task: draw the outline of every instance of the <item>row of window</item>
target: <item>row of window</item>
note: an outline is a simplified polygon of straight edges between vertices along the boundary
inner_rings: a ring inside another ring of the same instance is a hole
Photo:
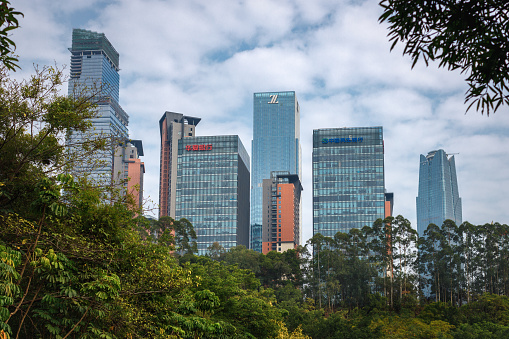
[[[314,232],[320,232],[322,230],[336,230],[334,234],[341,229],[345,229],[349,230],[355,228],[360,229],[366,225],[371,226],[377,219],[381,218],[383,219],[384,215],[383,213],[366,216],[360,215],[353,215],[338,217],[332,217],[331,220],[323,221],[319,221],[316,219],[323,218],[331,218],[329,217],[314,217],[313,228]]]
[[[366,197],[366,200],[357,199],[357,201],[353,200],[354,201],[346,201],[324,202],[314,202],[313,205],[314,210],[322,213],[321,211],[333,210],[343,208],[368,207],[384,207],[385,203],[384,199],[379,197],[371,196],[369,200]]]
[[[236,180],[231,180],[229,181],[203,181],[179,182],[177,185],[177,189],[182,189],[191,188],[195,189],[206,188],[211,188],[232,187],[237,187],[237,183],[238,184]]]
[[[236,220],[237,208],[192,208],[188,209],[180,208],[178,214],[185,216],[197,216],[193,219],[197,220],[201,218],[200,220],[213,221]]]
[[[366,210],[343,210],[343,213],[340,213],[340,211],[336,211],[339,213],[332,215],[328,215],[314,216],[314,222],[345,222],[349,220],[376,220],[378,215],[379,216],[384,214],[380,214],[378,209],[368,209]]]
[[[177,190],[177,197],[181,197],[183,201],[190,201],[185,199],[188,197],[195,197],[194,201],[202,200],[201,195],[213,195],[217,194],[224,195],[230,194],[228,195],[237,194],[237,187],[218,187],[216,188],[207,188],[187,189],[183,189]]]
[[[216,208],[237,207],[237,200],[229,200],[223,199],[225,200],[214,201],[210,201],[206,202],[202,201],[196,202],[181,202],[179,207],[186,210],[190,210],[196,208]]]
[[[338,194],[335,192],[340,192],[337,190],[342,188],[373,187],[384,187],[384,180],[352,180],[354,181],[344,180],[346,181],[335,182],[315,183],[315,187],[319,185],[319,187],[326,187],[324,188],[314,189],[314,195],[325,195]]]
[[[351,174],[355,174],[356,169],[351,170],[335,167],[337,168],[332,168],[314,169],[313,172],[313,177],[315,178],[324,176],[329,175]],[[379,176],[382,173],[378,172]]]
[[[313,202],[314,204],[318,203],[335,202],[341,202],[345,201],[344,195],[336,195],[338,194],[330,195],[325,195],[319,196],[315,193],[313,197]],[[377,199],[375,198],[369,200],[373,200],[384,201],[384,197],[382,196]],[[383,194],[384,189],[383,187],[379,187],[379,189]]]
[[[192,223],[195,230],[196,231],[200,230],[201,229],[211,229],[232,228],[236,228],[237,226],[237,221],[230,221],[212,222],[207,222],[200,220],[195,221],[190,218],[186,218]]]
[[[352,183],[359,181],[363,182],[368,181],[375,186],[382,184],[383,186],[383,175],[379,174],[358,174],[354,175],[348,174],[344,174],[340,175],[326,177],[322,177],[322,180],[315,180],[312,187],[319,188],[330,188],[337,187],[339,188],[347,186],[355,186]],[[364,186],[362,183],[360,186]],[[326,180],[329,179],[334,179],[332,180]],[[355,185],[356,186],[360,185]]]
[[[229,160],[234,161],[232,160],[237,160],[238,156],[236,153],[223,153],[219,154],[203,153],[196,153],[190,152],[192,153],[186,153],[186,155],[180,157],[181,162],[183,163],[187,162],[192,163],[207,161]]]
[[[220,168],[203,168],[181,169],[176,172],[178,176],[183,178],[183,180],[186,180],[185,176],[195,176],[221,174],[229,174],[233,172],[236,172],[236,167],[232,168],[233,167],[224,167]],[[187,180],[195,180],[192,178],[187,178]]]
[[[355,171],[353,172],[371,170],[376,168],[380,168],[379,172],[382,171],[383,173],[383,168],[384,164],[383,159],[356,160],[346,161],[336,159],[336,160],[331,161],[313,162],[313,170],[324,168],[340,168],[346,170]]]

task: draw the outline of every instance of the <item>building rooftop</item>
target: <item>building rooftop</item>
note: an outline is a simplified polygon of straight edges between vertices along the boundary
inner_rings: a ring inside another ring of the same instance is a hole
[[[70,52],[78,51],[103,50],[107,56],[114,64],[118,69],[119,65],[119,54],[112,45],[106,37],[104,33],[99,33],[83,29],[73,29],[72,38],[72,46]]]

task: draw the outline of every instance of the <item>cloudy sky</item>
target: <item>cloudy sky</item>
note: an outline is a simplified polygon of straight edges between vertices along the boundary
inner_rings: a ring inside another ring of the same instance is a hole
[[[412,71],[410,58],[402,56],[400,48],[390,52],[386,26],[377,23],[381,10],[376,1],[346,0],[140,0],[118,1],[36,0],[12,0],[12,6],[24,13],[20,28],[13,33],[22,67],[15,77],[25,77],[33,71],[33,64],[69,66],[72,28],[82,28],[104,33],[120,54],[120,104],[130,116],[130,138],[143,140],[146,166],[145,193],[156,205],[158,201],[159,150],[160,139],[158,121],[166,110],[203,118],[197,129],[197,135],[238,134],[250,154],[252,134],[252,97],[254,92],[294,90],[301,106],[301,131],[303,162],[303,240],[312,237],[312,191],[311,170],[312,130],[317,128],[379,126],[384,127],[386,188],[395,194],[395,214],[406,216],[416,228],[415,200],[418,187],[419,155],[440,148],[455,154],[460,195],[463,202],[463,219],[478,225],[493,221],[509,224],[509,109],[505,107],[489,117],[473,111],[465,114],[464,93],[467,87],[461,74],[418,64]]]

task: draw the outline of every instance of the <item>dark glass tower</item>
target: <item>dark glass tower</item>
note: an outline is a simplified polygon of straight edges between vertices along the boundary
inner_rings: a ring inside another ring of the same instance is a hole
[[[271,171],[283,171],[295,174],[301,179],[300,113],[298,102],[294,91],[274,92],[254,93],[253,100],[253,130],[252,153],[251,202],[251,231],[250,248],[262,253],[262,226],[263,204],[263,179],[271,179]]]
[[[384,155],[383,134],[382,127],[361,127],[357,128],[338,128],[313,130],[313,234],[320,233],[325,236],[332,237],[338,232],[347,232],[353,228],[361,228],[365,226],[371,226],[376,219],[385,217]]]
[[[206,253],[208,247],[217,242],[227,250],[238,245],[249,246],[249,157],[239,137],[235,135],[229,136],[209,136],[189,137],[178,140],[178,156],[176,194],[176,219],[186,218],[193,224],[197,237],[198,252],[201,256]]]
[[[92,121],[92,129],[87,133],[73,133],[67,140],[68,147],[76,146],[91,139],[103,138],[107,140],[111,146],[108,150],[88,155],[78,162],[74,170],[78,173],[83,172],[91,175],[91,178],[105,185],[110,184],[113,176],[113,159],[116,146],[128,139],[128,114],[119,106],[119,54],[108,40],[104,34],[81,29],[74,29],[72,35],[71,59],[70,76],[68,87],[68,93],[72,96],[89,96],[97,105],[97,115]]]
[[[430,223],[440,226],[447,219],[451,219],[458,225],[462,223],[462,204],[459,195],[454,155],[448,156],[444,150],[440,149],[429,152],[427,156],[420,155],[419,180],[419,184],[418,195],[416,199],[417,213],[417,228],[419,236],[423,236],[424,232]]]

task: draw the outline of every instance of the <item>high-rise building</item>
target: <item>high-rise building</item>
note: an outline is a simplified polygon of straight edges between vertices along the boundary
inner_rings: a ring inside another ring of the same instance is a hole
[[[145,166],[139,157],[144,155],[143,151],[142,140],[127,140],[116,147],[113,169],[113,182],[124,192],[132,195],[138,207],[142,207],[143,203],[143,182],[145,170]]]
[[[454,155],[449,156],[444,150],[440,149],[429,152],[426,156],[420,154],[419,182],[418,195],[416,199],[417,215],[417,228],[419,236],[422,237],[429,224],[432,223],[441,226],[446,219],[452,220],[458,225],[462,223],[462,203],[459,195]]]
[[[169,112],[165,112],[159,122],[161,141],[160,166],[159,197],[159,216],[165,216],[176,217],[175,203],[177,178],[177,169],[178,149],[179,141],[185,137],[191,137],[195,136],[195,129],[201,119],[184,115],[179,113]]]
[[[263,179],[271,179],[271,171],[285,171],[302,177],[301,168],[300,119],[300,109],[294,90],[284,92],[274,92],[254,93],[253,100],[253,131],[252,154],[251,201],[251,221],[250,248],[262,253],[263,186]]]
[[[392,209],[393,196],[389,193],[386,200],[384,177],[384,158],[383,127],[359,127],[357,128],[342,128],[320,129],[313,131],[313,234],[319,233],[325,236],[332,237],[338,232],[348,233],[350,229],[370,226],[379,218],[383,219],[390,211],[386,213],[385,208]]]
[[[290,249],[295,249],[300,243],[300,204],[302,187],[298,175],[287,172],[272,172],[270,179],[263,179],[263,207],[262,230],[262,253],[266,254],[271,251],[283,252]]]
[[[241,245],[248,246],[249,238],[249,157],[240,139],[236,134],[226,136],[204,136],[185,138],[178,140],[177,177],[175,207],[176,214],[175,219],[187,218],[192,224],[197,235],[198,255],[206,254],[208,248],[216,242],[227,250],[235,246]]]
[[[75,132],[71,133],[66,142],[70,149],[77,148],[81,144],[94,139],[106,139],[109,146],[106,150],[96,152],[87,156],[81,155],[82,162],[74,158],[76,164],[72,170],[77,175],[87,173],[92,180],[101,185],[112,185],[113,171],[113,165],[116,146],[128,138],[128,116],[119,104],[119,54],[108,40],[104,34],[81,29],[74,29],[72,35],[71,59],[70,76],[68,87],[68,92],[70,96],[80,97],[87,96],[98,106],[96,116],[92,120],[92,128],[87,132],[83,133]]]

